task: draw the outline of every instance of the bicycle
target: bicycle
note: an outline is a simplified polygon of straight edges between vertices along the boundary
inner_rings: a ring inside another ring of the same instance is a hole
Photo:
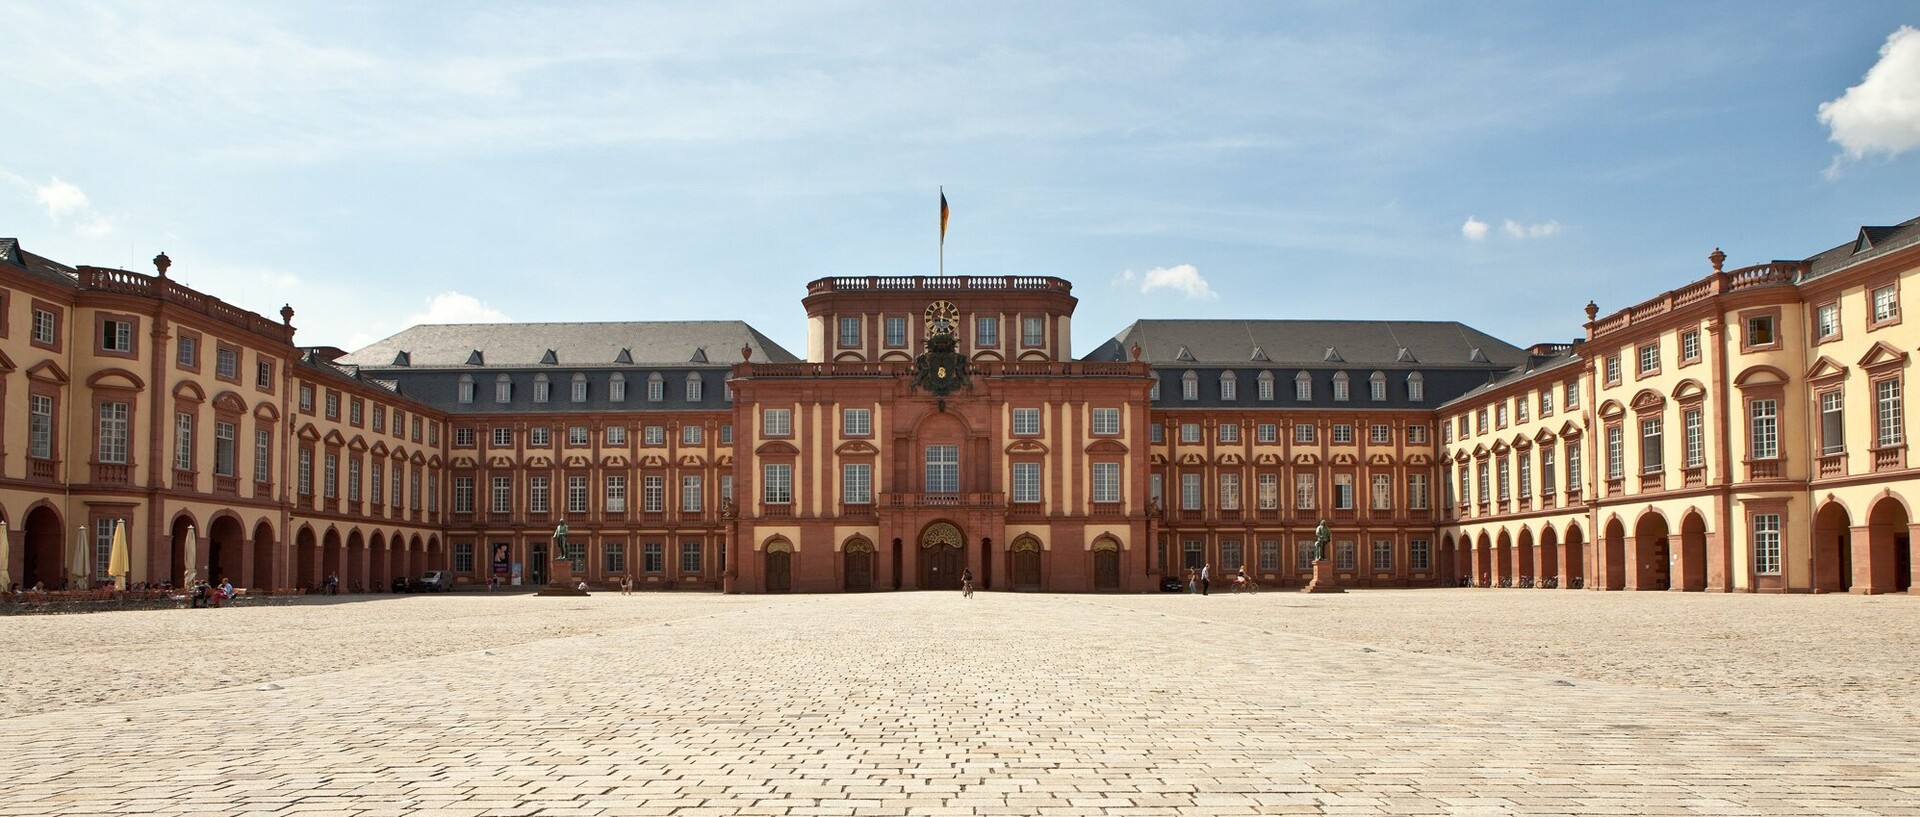
[[[1238,594],[1243,592],[1251,595],[1259,593],[1259,586],[1255,581],[1249,578],[1238,578],[1231,589],[1233,593]]]

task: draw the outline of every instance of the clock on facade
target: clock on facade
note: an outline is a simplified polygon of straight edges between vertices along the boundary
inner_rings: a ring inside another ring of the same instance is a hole
[[[925,333],[930,336],[938,334],[957,334],[958,309],[954,304],[945,300],[938,300],[928,305],[925,311]]]

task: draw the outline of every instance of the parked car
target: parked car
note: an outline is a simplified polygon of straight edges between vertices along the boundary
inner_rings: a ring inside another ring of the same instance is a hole
[[[453,589],[454,578],[450,571],[426,571],[415,584],[414,592],[449,592]]]
[[[1160,588],[1161,592],[1179,593],[1185,591],[1185,585],[1179,577],[1169,575],[1163,577],[1160,583]]]
[[[392,580],[391,587],[391,592],[396,593],[401,593],[414,592],[410,580],[405,576],[397,576]]]

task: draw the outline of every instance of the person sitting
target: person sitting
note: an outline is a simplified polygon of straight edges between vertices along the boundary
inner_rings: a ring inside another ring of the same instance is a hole
[[[223,580],[216,590],[214,596],[214,607],[219,608],[222,602],[232,599],[234,595],[234,588],[230,581],[223,577]]]

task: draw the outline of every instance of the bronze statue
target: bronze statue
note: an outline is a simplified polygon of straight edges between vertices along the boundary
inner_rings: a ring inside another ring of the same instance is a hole
[[[1326,556],[1327,547],[1330,537],[1330,529],[1327,521],[1323,519],[1316,528],[1313,557],[1316,562],[1324,560]]]

